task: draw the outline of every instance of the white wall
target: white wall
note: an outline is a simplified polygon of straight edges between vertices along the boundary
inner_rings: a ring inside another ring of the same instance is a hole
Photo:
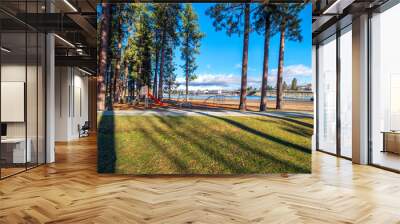
[[[78,69],[70,67],[56,67],[56,82],[55,84],[56,88],[55,95],[55,125],[56,129],[55,136],[55,141],[70,141],[79,137],[78,129],[78,125],[83,125],[85,121],[88,121],[88,78],[81,72]]]
[[[69,112],[69,103],[68,105],[69,97],[68,95],[69,91],[70,78],[67,71],[69,71],[67,67],[56,67],[55,70],[55,141],[64,141],[68,140],[69,126],[68,122]]]
[[[27,107],[31,107],[27,109],[28,131],[28,138],[29,136],[29,131],[31,128],[36,131],[36,122],[37,118],[36,111],[37,104],[36,93],[36,80],[31,77],[31,73],[36,75],[36,67],[30,66],[28,65],[26,68],[25,64],[21,65],[22,64],[3,64],[1,67],[1,82],[22,82],[26,83],[26,71],[28,71],[28,78],[27,99]],[[25,137],[25,122],[7,122],[8,126],[8,137]],[[3,110],[7,110],[10,108],[0,108]],[[40,107],[44,105],[38,105]],[[31,112],[34,111],[35,113]],[[24,110],[24,108],[21,109]]]
[[[45,144],[44,137],[45,132],[44,127],[45,123],[44,116],[44,88],[43,90],[44,83],[42,70],[42,66],[31,65],[25,66],[25,63],[16,63],[5,63],[1,65],[2,82],[18,82],[26,84],[26,108],[25,105],[24,87],[19,90],[19,94],[22,94],[22,105],[17,108],[5,107],[2,102],[3,107],[1,108],[2,114],[7,113],[18,113],[22,114],[22,120],[17,122],[5,122],[7,125],[7,138],[24,138],[25,134],[29,140],[30,148],[31,148],[32,162],[44,163]],[[2,89],[2,94],[2,99],[9,97],[4,91],[6,89]],[[27,116],[25,121],[24,116],[25,112]],[[38,157],[39,161],[35,161]]]

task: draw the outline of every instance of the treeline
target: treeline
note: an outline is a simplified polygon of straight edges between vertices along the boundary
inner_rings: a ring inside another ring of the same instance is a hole
[[[228,36],[235,34],[243,35],[243,47],[240,102],[239,109],[246,110],[247,82],[248,56],[248,52],[249,38],[252,30],[264,36],[264,54],[261,92],[260,111],[265,111],[267,108],[267,100],[268,78],[269,52],[270,40],[272,36],[280,34],[279,58],[277,76],[277,88],[276,109],[281,109],[283,97],[283,78],[284,58],[285,40],[298,41],[302,41],[301,30],[301,21],[299,14],[305,5],[303,4],[270,4],[268,0],[264,2],[256,4],[244,3],[220,3],[208,9],[206,14],[213,18],[213,25],[218,32],[224,30]]]
[[[191,4],[165,3],[110,4],[102,3],[98,22],[99,30],[99,65],[98,88],[98,110],[106,110],[111,109],[113,103],[126,103],[126,99],[131,100],[137,95],[139,89],[145,85],[152,88],[152,94],[161,101],[166,90],[170,95],[172,90],[177,88],[174,59],[174,49],[180,46],[181,58],[184,63],[180,65],[185,73],[187,97],[190,80],[196,79],[195,72],[197,68],[196,57],[199,53],[200,41],[205,35],[199,30],[198,17],[192,8]],[[285,40],[302,41],[299,13],[304,8],[304,4],[271,4],[267,2],[254,4],[246,3],[218,3],[207,9],[206,15],[213,19],[213,25],[217,31],[225,31],[227,35],[238,35],[243,36],[242,67],[241,76],[241,89],[239,109],[246,110],[248,57],[249,38],[253,31],[264,36],[264,54],[261,92],[260,111],[265,111],[267,107],[267,101],[269,50],[270,38],[275,35],[280,34],[280,42],[277,81],[277,96],[276,109],[281,109],[283,94],[283,76]],[[126,47],[122,47],[125,41]]]
[[[146,86],[152,89],[152,95],[161,101],[166,90],[170,96],[172,90],[177,88],[176,75],[175,71],[177,66],[174,61],[174,49],[180,47],[181,57],[184,62],[181,66],[186,76],[186,93],[188,93],[189,82],[195,78],[196,62],[196,55],[199,54],[200,42],[205,35],[199,31],[198,17],[194,11],[191,4],[180,4],[176,3],[166,4],[146,4],[142,3],[130,4],[112,4],[102,3],[98,21],[99,39],[99,67],[98,90],[98,109],[103,110],[109,110],[114,103],[126,103],[131,102],[137,97],[141,87]]]

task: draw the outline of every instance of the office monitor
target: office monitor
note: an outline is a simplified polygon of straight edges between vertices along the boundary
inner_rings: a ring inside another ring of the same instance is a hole
[[[5,123],[1,123],[1,137],[6,137],[7,135],[7,124]]]

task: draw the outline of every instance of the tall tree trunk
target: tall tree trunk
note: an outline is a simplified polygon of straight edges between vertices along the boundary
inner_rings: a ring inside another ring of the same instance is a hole
[[[127,94],[128,98],[127,103],[130,103],[130,101],[132,97],[132,90],[131,86],[132,84],[132,80],[128,80],[127,83]]]
[[[132,88],[131,92],[132,90],[131,97],[132,95],[131,102],[134,98],[135,99],[136,84],[136,82],[133,78],[132,83]]]
[[[115,66],[114,75],[113,73],[112,89],[112,101],[113,103],[117,102],[117,75],[119,72],[119,68],[116,67],[119,67],[116,62]]]
[[[285,32],[286,22],[284,21],[282,21],[280,33],[280,39],[279,58],[278,68],[277,81],[277,88],[276,105],[276,109],[282,109],[283,91],[283,72],[284,58],[285,38]]]
[[[157,47],[156,52],[155,69],[153,85],[153,96],[157,98],[157,92],[158,88],[157,83],[158,70],[159,66],[159,61],[160,51]]]
[[[268,14],[266,18],[265,23],[264,51],[263,70],[261,92],[260,111],[266,111],[267,107],[267,97],[268,77],[268,72],[269,54],[270,34],[270,14]]]
[[[118,19],[118,35],[117,52],[116,63],[115,67],[114,80],[114,102],[119,102],[120,98],[121,85],[121,81],[119,76],[120,74],[120,60],[121,56],[122,40],[122,19],[120,16]]]
[[[140,99],[140,93],[142,85],[142,82],[139,77],[135,82],[136,84],[135,92],[136,96],[135,100],[136,98]],[[138,74],[141,74],[142,70],[141,65],[139,62],[138,69]]]
[[[160,71],[159,80],[158,95],[158,99],[161,100],[162,100],[163,96],[163,82],[164,74],[165,58],[165,54],[166,36],[166,31],[164,28],[163,32],[161,46],[161,58]]]
[[[250,24],[250,4],[246,2],[245,7],[245,21],[243,45],[242,69],[241,86],[241,92],[240,99],[239,110],[246,110],[246,106],[247,88],[247,77],[248,57],[248,46],[249,42]]]
[[[124,77],[122,82],[121,83],[120,99],[125,103],[126,103],[126,94],[127,96],[126,92],[128,84],[128,74],[129,70],[128,65],[128,61],[125,60],[124,63]]]
[[[170,75],[169,86],[169,91],[168,92],[169,100],[171,100],[171,96],[172,86],[172,80],[170,79],[172,79]]]
[[[100,37],[99,62],[99,72],[97,80],[97,87],[98,91],[97,102],[97,106],[98,110],[103,111],[108,109],[110,108],[107,108],[105,100],[106,96],[106,89],[105,80],[107,68],[107,54],[109,39],[110,14],[110,5],[106,3],[102,3],[103,17],[102,24],[101,22]]]
[[[189,91],[188,93],[189,89],[188,91],[189,83],[189,65],[188,58],[186,58],[186,70],[185,68],[186,72],[186,103],[188,100],[188,95]]]
[[[113,58],[109,56],[106,75],[107,73],[106,80],[106,105],[111,108],[112,104],[112,99],[113,101],[112,94],[113,89],[112,80],[112,71],[114,67],[111,62],[111,58]],[[111,38],[111,35],[108,36]],[[108,54],[109,55],[109,51]],[[110,41],[109,42],[110,44]]]

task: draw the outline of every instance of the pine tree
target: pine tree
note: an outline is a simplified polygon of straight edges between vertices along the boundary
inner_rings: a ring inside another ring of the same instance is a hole
[[[155,3],[153,12],[154,13],[153,18],[155,18],[155,27],[160,34],[159,51],[160,49],[160,65],[158,79],[159,80],[158,87],[158,98],[162,101],[163,95],[165,66],[166,52],[167,48],[169,47],[168,44],[172,44],[177,45],[179,42],[179,38],[178,34],[180,22],[180,15],[182,8],[181,4],[175,3]]]
[[[147,85],[149,88],[151,84],[152,72],[152,62],[153,44],[152,37],[153,21],[151,20],[150,13],[147,7],[143,7],[141,10],[140,18],[137,29],[137,44],[139,52],[139,55],[141,59],[141,72],[139,78],[142,85]]]
[[[134,86],[135,88],[135,82],[138,76],[137,71],[138,64],[142,62],[141,61],[139,57],[139,53],[138,48],[136,44],[135,33],[128,38],[127,46],[124,50],[124,60],[127,61],[128,65],[128,73],[125,73],[126,78],[127,77],[126,81],[128,82],[127,87],[128,85],[128,92],[131,97],[130,98],[134,97],[135,93]]]
[[[112,30],[115,32],[112,32],[112,43],[111,47],[113,54],[113,59],[115,60],[113,77],[112,90],[112,99],[113,103],[119,102],[118,101],[119,91],[118,85],[120,77],[120,62],[121,56],[122,40],[123,36],[122,25],[122,9],[123,5],[119,4],[113,4],[112,7]]]
[[[283,98],[283,86],[282,82],[283,78],[284,58],[285,40],[286,39],[293,41],[302,41],[301,28],[301,20],[299,16],[300,11],[304,8],[304,4],[282,4],[277,6],[276,13],[275,17],[280,20],[279,27],[280,37],[279,60],[278,65],[277,84],[277,88],[276,109],[281,109],[283,105],[281,105]]]
[[[289,89],[293,90],[297,90],[298,88],[297,83],[297,79],[295,78],[293,78],[291,84],[291,88]]]
[[[288,88],[288,86],[286,82],[284,80],[282,87],[283,90],[287,90]],[[277,93],[278,95],[278,92]]]
[[[131,35],[128,39],[128,43],[125,49],[124,59],[129,62],[131,69],[131,73],[129,77],[126,81],[130,80],[136,84],[129,85],[132,89],[134,86],[137,91],[144,85],[151,86],[152,72],[152,68],[153,42],[153,31],[154,27],[153,21],[151,16],[151,12],[148,4],[137,4],[135,10],[136,19],[133,22],[132,31],[133,31]]]
[[[106,78],[108,59],[108,53],[109,43],[110,13],[110,5],[106,3],[102,3],[102,15],[101,17],[99,39],[100,39],[99,52],[99,71],[97,82],[98,93],[97,108],[101,111],[110,109],[106,104]]]
[[[218,3],[206,10],[206,15],[207,15],[214,19],[213,25],[217,31],[222,31],[220,30],[225,29],[228,36],[230,36],[233,34],[243,34],[242,69],[241,80],[240,99],[239,110],[246,110],[247,82],[248,56],[249,37],[251,29],[250,28],[250,3]]]
[[[263,69],[261,91],[260,107],[259,110],[262,111],[266,111],[267,107],[267,100],[268,78],[269,50],[270,42],[270,38],[277,33],[277,22],[275,19],[274,14],[276,9],[276,5],[265,3],[259,3],[254,14],[254,26],[257,33],[264,35],[264,50]]]
[[[164,67],[165,72],[164,79],[164,83],[166,84],[165,89],[168,93],[168,98],[171,99],[171,96],[172,90],[176,88],[177,87],[176,80],[176,72],[175,74],[176,69],[176,65],[173,60],[174,56],[173,50],[172,46],[169,46],[166,50],[165,65],[165,69]]]
[[[181,34],[182,42],[181,53],[181,57],[184,62],[184,66],[183,64],[182,67],[185,73],[186,95],[186,101],[188,100],[189,82],[197,78],[194,73],[197,68],[196,60],[195,55],[200,53],[200,42],[204,35],[200,30],[198,23],[198,15],[194,12],[191,4],[186,4],[184,10],[182,14],[182,27]]]

